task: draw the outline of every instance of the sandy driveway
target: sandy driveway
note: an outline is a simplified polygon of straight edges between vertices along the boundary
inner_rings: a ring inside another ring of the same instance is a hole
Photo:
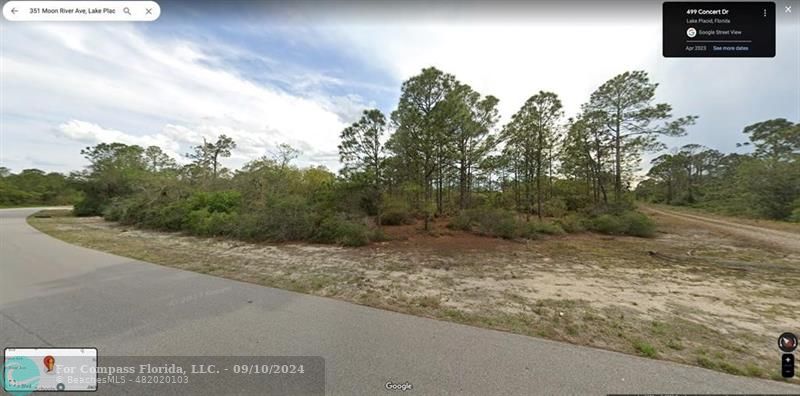
[[[667,216],[675,217],[697,223],[701,223],[706,226],[722,231],[750,239],[784,248],[796,252],[800,252],[800,234],[733,222],[691,214],[647,207],[643,210]]]

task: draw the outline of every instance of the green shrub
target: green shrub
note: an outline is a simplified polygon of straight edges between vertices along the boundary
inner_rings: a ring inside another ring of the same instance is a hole
[[[500,237],[506,239],[513,239],[520,235],[520,225],[516,217],[516,214],[510,211],[502,209],[472,209],[474,210],[465,211],[471,220],[476,223],[478,232],[483,235]]]
[[[624,193],[618,201],[610,202],[607,205],[606,210],[610,213],[619,215],[624,213],[628,211],[633,211],[635,208],[634,195],[630,193]]]
[[[787,220],[793,222],[800,222],[800,198],[796,198],[792,204],[793,208]]]
[[[611,214],[603,214],[593,219],[590,223],[590,228],[594,231],[606,234],[617,235],[629,235],[643,237],[652,237],[655,233],[655,224],[645,215],[639,212],[627,211],[617,215]]]
[[[532,221],[526,224],[525,229],[527,235],[541,234],[552,235],[561,235],[565,234],[565,230],[561,226],[557,224],[543,222],[537,221]]]
[[[564,231],[568,233],[572,233],[581,232],[586,230],[585,221],[584,219],[574,214],[569,214],[555,221]]]
[[[477,208],[463,211],[451,219],[447,228],[468,231],[474,230],[483,235],[492,236],[510,239],[521,237],[530,238],[536,238],[542,234],[551,235],[560,235],[566,233],[560,224],[536,221],[526,222],[519,219],[517,213],[508,210],[489,208]]]
[[[119,199],[114,199],[111,204],[106,207],[103,213],[103,219],[110,221],[118,221],[122,218],[124,214],[125,206]]]
[[[624,234],[625,227],[619,217],[611,214],[603,214],[592,220],[591,225],[592,230],[602,233],[607,234]]]
[[[348,246],[362,246],[370,243],[370,231],[364,224],[348,220],[338,216],[333,216],[324,219],[314,234],[313,239],[315,242],[326,243],[333,243]]]
[[[241,201],[241,194],[236,191],[220,191],[218,192],[195,192],[189,199],[189,207],[194,210],[205,208],[212,213],[216,212],[229,213],[239,209]]]
[[[247,239],[277,241],[298,241],[311,239],[315,229],[315,221],[312,215],[312,209],[303,198],[295,197],[286,197],[282,199],[274,201],[268,206],[250,210],[246,215],[241,216],[237,236]]]
[[[447,226],[448,228],[453,229],[465,231],[472,231],[472,220],[468,213],[463,211],[451,219]]]
[[[644,341],[640,340],[634,340],[632,343],[635,350],[640,354],[647,357],[654,358],[658,356],[658,353],[655,347],[648,343]]]
[[[153,201],[142,195],[136,195],[125,198],[115,198],[105,208],[103,215],[106,220],[149,228],[173,231],[185,230],[193,232],[188,225],[190,208],[188,200],[168,201],[163,199]],[[207,211],[206,207],[202,209]]]
[[[655,235],[655,225],[652,220],[642,213],[630,211],[621,215],[621,219],[626,228],[624,232],[628,235],[643,237],[651,237]]]
[[[391,240],[391,238],[385,233],[380,229],[373,229],[369,236],[369,240],[373,242],[382,242]]]
[[[213,236],[232,235],[237,226],[238,215],[233,213],[209,212],[206,208],[190,212],[186,224],[188,231],[195,235],[206,236]]]
[[[142,220],[147,217],[154,217],[154,214],[148,212],[152,212],[152,206],[147,204],[143,197],[135,196],[124,198],[114,198],[104,207],[103,214],[104,219],[111,221],[116,221],[125,224],[135,225],[142,223]]]
[[[93,216],[102,215],[104,208],[105,200],[93,195],[87,195],[73,206],[73,214],[80,217],[87,216]]]
[[[404,208],[393,207],[385,210],[381,217],[381,224],[384,225],[394,226],[401,225],[408,225],[414,223],[414,218],[411,212]]]
[[[159,228],[171,231],[178,231],[183,230],[187,227],[186,224],[190,210],[184,201],[176,201],[159,208],[159,219],[160,219],[158,227]]]
[[[800,222],[800,208],[795,208],[797,209],[793,209],[792,213],[789,218],[788,220],[792,222]]]
[[[556,197],[545,202],[543,208],[543,215],[550,217],[563,217],[567,212],[567,205],[566,201],[560,198]]]

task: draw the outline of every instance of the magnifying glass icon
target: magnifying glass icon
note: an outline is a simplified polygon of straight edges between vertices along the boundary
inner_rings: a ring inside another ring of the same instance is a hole
[[[124,7],[123,10],[124,13],[130,15],[131,15],[129,7]]]

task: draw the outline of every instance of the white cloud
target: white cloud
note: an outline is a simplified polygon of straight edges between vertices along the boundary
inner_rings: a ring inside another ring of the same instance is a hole
[[[575,112],[593,90],[607,79],[626,70],[648,68],[653,62],[653,58],[660,55],[660,46],[652,43],[657,39],[660,29],[659,24],[639,21],[608,24],[589,24],[579,21],[522,23],[518,21],[502,22],[489,20],[468,23],[412,22],[401,24],[351,25],[329,25],[320,29],[319,36],[313,39],[328,40],[353,55],[377,64],[390,72],[398,83],[418,73],[424,67],[433,66],[450,73],[484,94],[491,94],[499,97],[501,114],[507,119],[531,96],[541,90],[549,90],[559,94],[568,112]]]
[[[160,147],[164,152],[177,159],[180,159],[181,155],[179,151],[181,139],[167,133],[163,133],[143,135],[134,135],[117,130],[112,129],[108,129],[94,123],[77,120],[71,120],[67,122],[59,125],[56,131],[60,135],[74,141],[84,143],[90,145],[103,142],[116,142],[145,147],[154,145]]]
[[[45,24],[13,25],[5,24],[2,29],[3,102],[0,109],[3,115],[49,119],[58,136],[80,143],[114,140],[139,144],[157,144],[176,154],[208,138],[224,133],[234,138],[239,146],[229,165],[238,166],[246,160],[265,153],[277,142],[286,142],[307,148],[308,154],[335,149],[339,133],[346,123],[330,108],[331,103],[293,95],[272,87],[257,84],[229,71],[211,66],[214,62],[213,48],[202,48],[187,40],[155,39],[130,26]],[[3,130],[16,129],[13,116],[3,123]],[[14,150],[15,141],[6,141],[2,151]],[[45,134],[50,131],[29,131],[33,134]]]

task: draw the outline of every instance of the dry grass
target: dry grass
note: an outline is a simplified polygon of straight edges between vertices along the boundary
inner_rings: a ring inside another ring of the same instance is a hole
[[[227,240],[213,240],[120,227],[97,218],[52,217],[30,219],[30,223],[42,231],[72,243],[177,268],[345,300],[374,307],[701,366],[735,374],[777,379],[776,336],[784,331],[797,330],[796,294],[800,287],[800,257],[690,224],[675,218],[656,216],[660,235],[650,239],[577,234],[519,243],[443,231],[434,235],[417,232],[413,225],[386,230],[405,237],[359,249],[303,244],[252,244]]]

